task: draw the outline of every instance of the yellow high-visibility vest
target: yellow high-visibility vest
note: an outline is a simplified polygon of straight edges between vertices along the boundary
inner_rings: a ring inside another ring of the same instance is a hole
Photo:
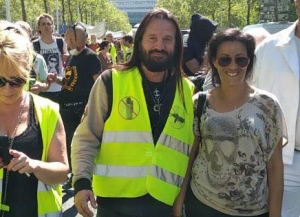
[[[35,108],[36,113],[41,130],[43,144],[42,161],[47,161],[49,147],[56,128],[58,118],[59,114],[59,105],[46,99],[33,94],[30,95],[33,97]],[[37,193],[38,217],[60,217],[62,209],[62,190],[60,185],[49,186],[38,180]],[[9,211],[9,207],[2,203],[2,187],[0,189],[0,209],[5,211]],[[3,175],[4,171],[2,168],[0,171],[0,181],[1,187],[3,183]]]
[[[95,161],[96,165],[93,177],[93,188],[95,195],[103,197],[115,197],[132,198],[141,196],[148,193],[157,200],[169,205],[173,205],[174,201],[178,195],[182,185],[186,172],[190,153],[194,139],[193,130],[193,106],[192,97],[194,86],[187,79],[183,79],[183,88],[185,103],[182,102],[177,88],[172,106],[164,128],[155,146],[154,144],[147,106],[142,85],[142,78],[139,69],[135,68],[126,72],[118,72],[113,70],[112,74],[113,88],[113,100],[111,114],[105,123],[101,147]]]

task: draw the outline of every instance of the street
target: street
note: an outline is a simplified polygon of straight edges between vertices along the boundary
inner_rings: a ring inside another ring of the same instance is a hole
[[[72,189],[68,189],[70,190],[63,190],[63,217],[79,217],[83,216],[79,214],[78,213],[74,204],[74,199],[73,194],[74,190]],[[96,216],[96,210],[94,210],[94,216]]]

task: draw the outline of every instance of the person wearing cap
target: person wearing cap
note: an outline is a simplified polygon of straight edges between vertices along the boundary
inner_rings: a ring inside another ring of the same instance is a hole
[[[183,60],[184,62],[183,67],[184,65],[184,71],[187,76],[192,76],[200,71],[203,62],[203,58],[206,48],[207,44],[212,36],[214,32],[217,27],[217,23],[199,14],[194,14],[191,18],[191,23],[189,37],[187,42],[187,46],[184,50]]]

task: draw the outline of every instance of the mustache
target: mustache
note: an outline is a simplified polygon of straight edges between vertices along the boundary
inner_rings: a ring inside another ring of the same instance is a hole
[[[168,55],[168,54],[165,50],[161,50],[155,49],[150,51],[149,50],[149,54],[156,53],[160,53]]]

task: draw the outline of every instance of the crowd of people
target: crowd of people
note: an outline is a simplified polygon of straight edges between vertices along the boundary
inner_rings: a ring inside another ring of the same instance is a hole
[[[174,15],[166,9],[158,8],[148,12],[141,22],[134,37],[127,35],[118,40],[114,40],[112,33],[108,31],[100,44],[94,34],[89,37],[83,24],[79,22],[69,27],[63,37],[54,36],[54,21],[50,14],[41,14],[37,19],[38,38],[32,38],[32,28],[24,20],[13,23],[0,20],[0,215],[4,217],[43,216],[62,217],[62,190],[74,189],[74,202],[78,212],[85,217],[95,216],[90,207],[97,209],[97,217],[196,217],[200,216],[211,217],[249,216],[256,217],[300,217],[300,120],[299,116],[300,72],[300,24],[297,20],[291,27],[274,35],[267,34],[264,30],[253,33],[231,28],[215,33],[217,23],[200,14],[194,14],[191,18],[191,30],[187,47],[183,47],[180,27]],[[200,84],[188,77],[200,74]],[[299,0],[295,0],[296,11],[300,18]]]

